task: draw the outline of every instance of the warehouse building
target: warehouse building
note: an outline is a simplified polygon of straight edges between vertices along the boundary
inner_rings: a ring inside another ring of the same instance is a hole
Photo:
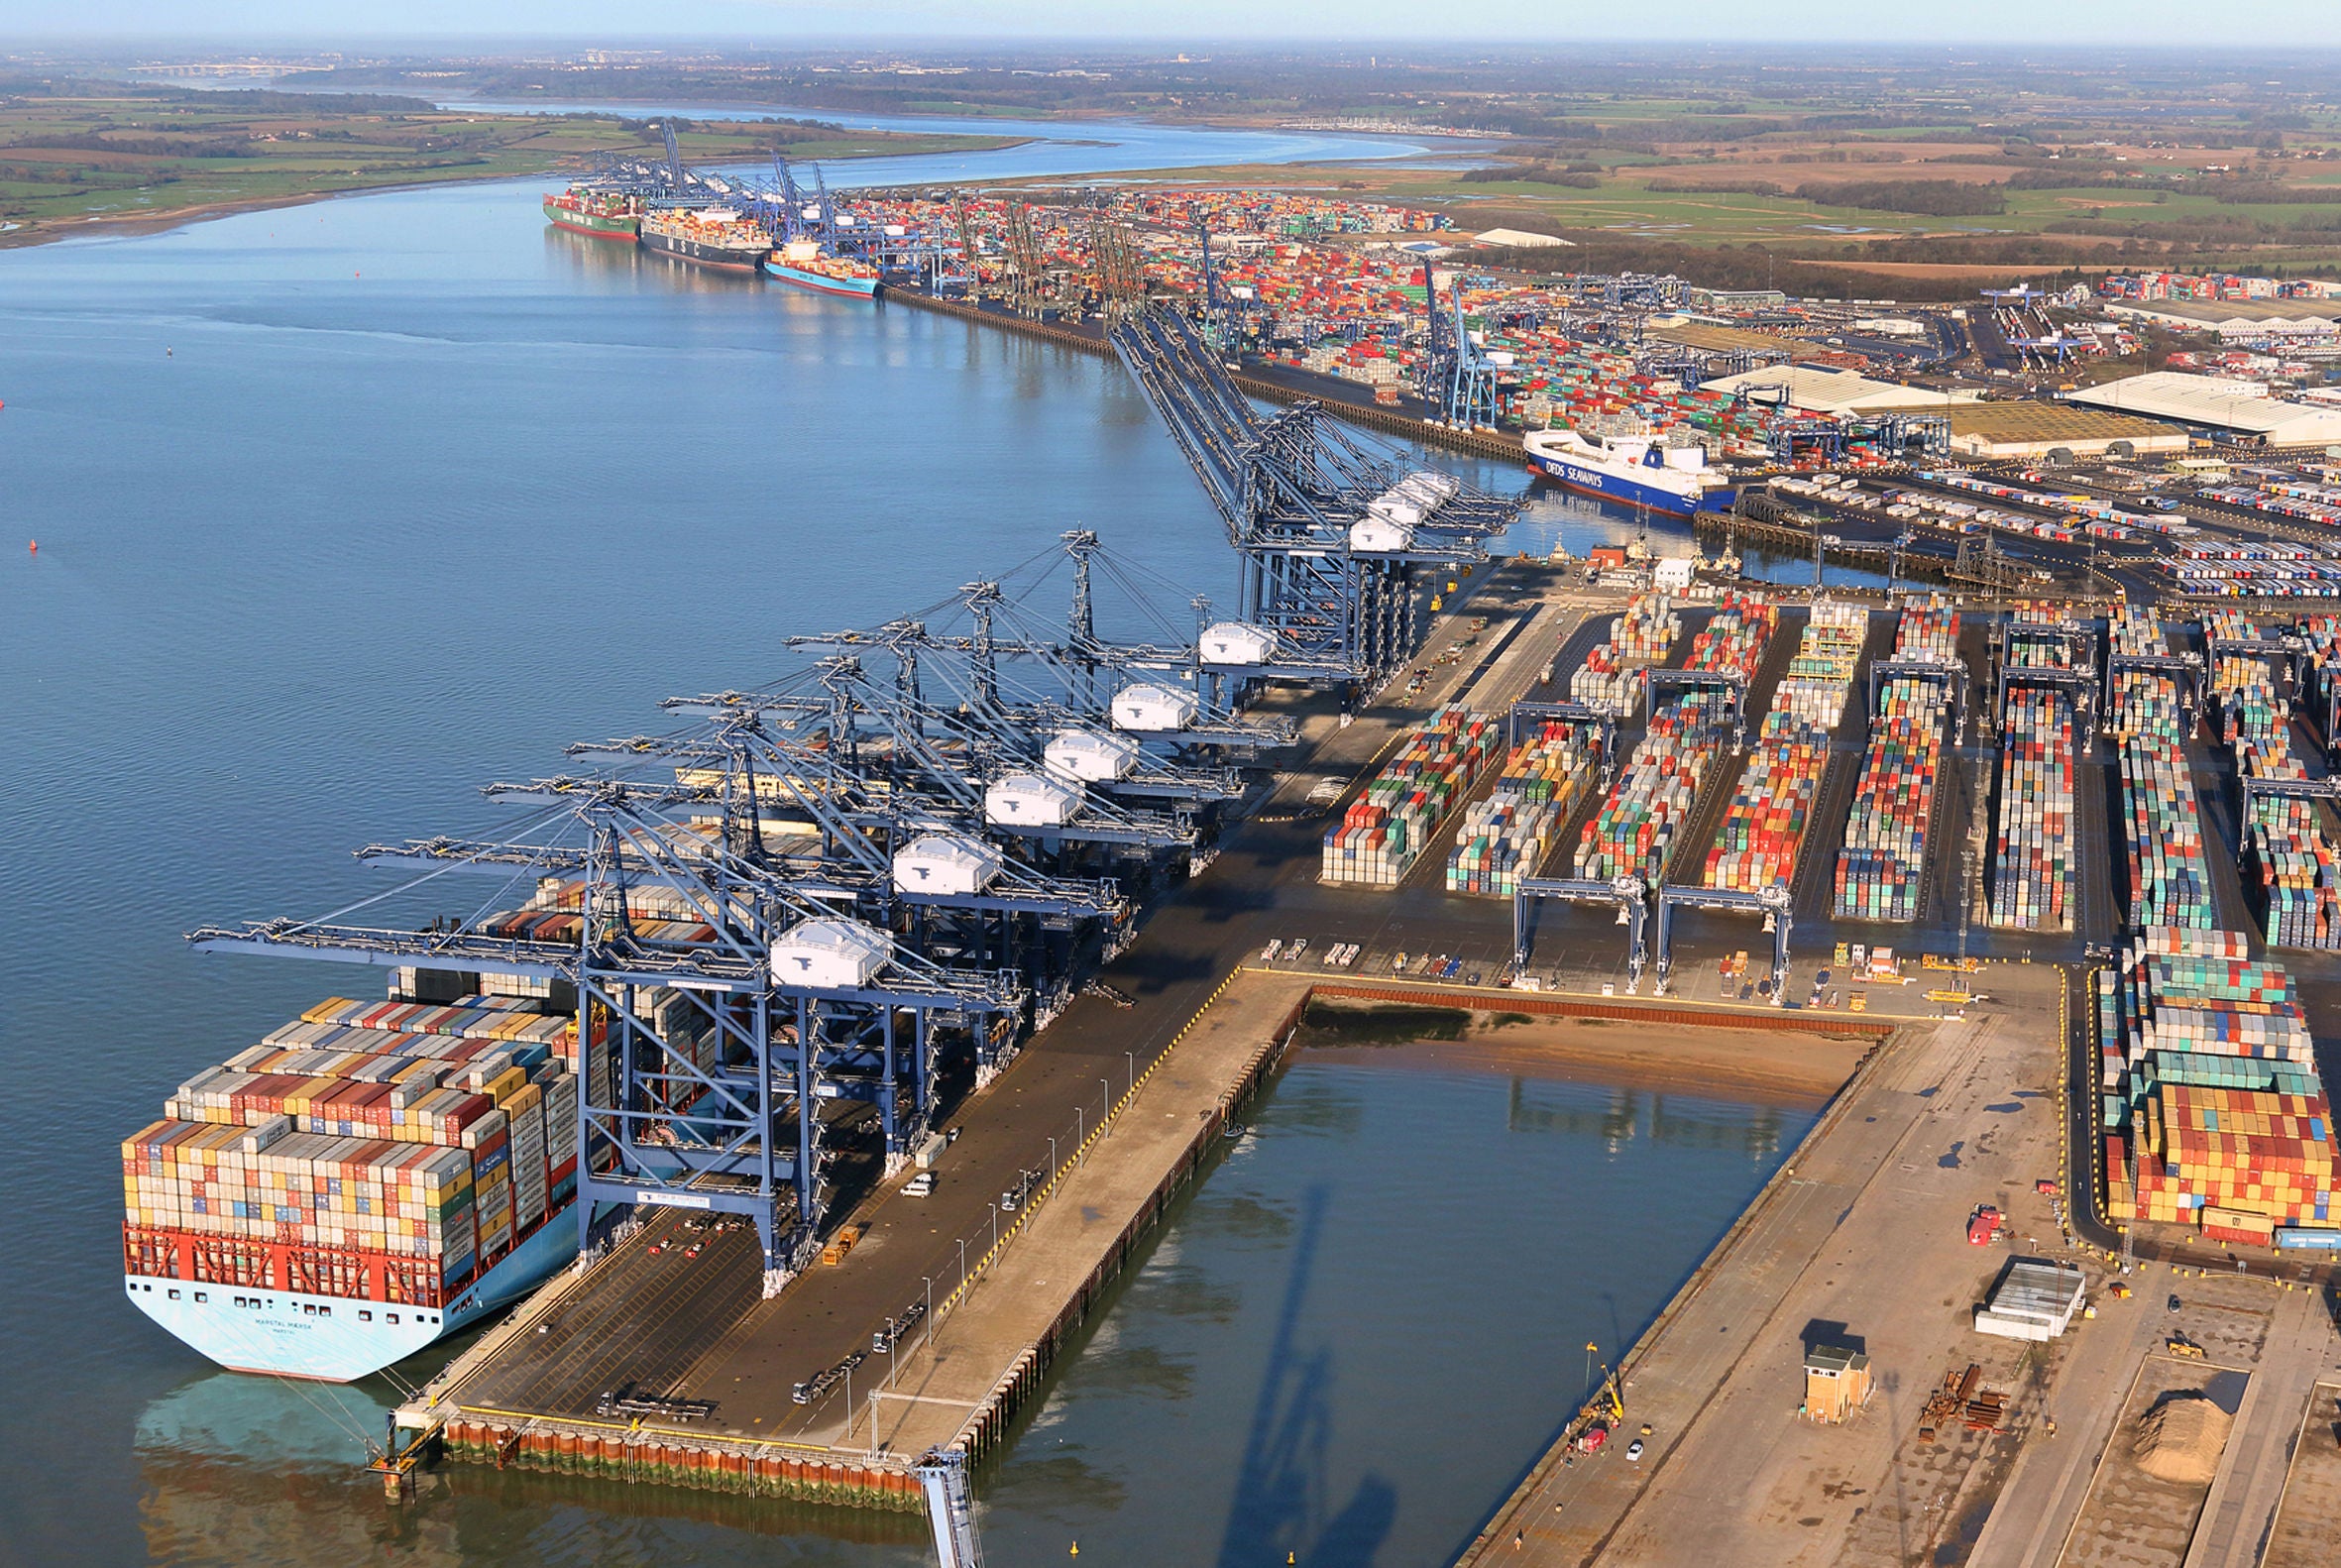
[[[2085,1280],[2079,1269],[2047,1260],[2024,1258],[2011,1261],[1985,1305],[1975,1308],[1974,1327],[1980,1333],[2042,1342],[2062,1335],[2084,1307]]]
[[[2187,427],[2241,441],[2290,448],[2341,445],[2341,409],[2274,398],[2257,383],[2165,371],[2138,375],[2067,394],[2070,401],[2110,410],[2168,420]]]
[[[2121,460],[2158,455],[2184,455],[2191,439],[2186,431],[2171,424],[2074,404],[2012,400],[1959,404],[1946,410],[1951,426],[1951,448],[1955,455],[1979,459],[2033,459],[2062,453],[2067,458],[2110,457]]]
[[[2179,331],[2209,331],[2228,341],[2300,341],[2329,340],[2341,335],[2341,300],[2289,299],[2180,299],[2110,303],[2105,307],[2109,316],[2141,319]]]

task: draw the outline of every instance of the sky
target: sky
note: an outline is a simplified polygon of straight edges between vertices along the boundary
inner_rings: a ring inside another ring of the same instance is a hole
[[[1523,0],[1180,0],[1171,7],[1100,4],[1095,0],[8,0],[0,9],[0,39],[216,40],[336,42],[538,38],[568,42],[994,40],[1322,40],[1351,43],[1438,38],[1459,42],[1517,40],[1547,50],[1577,38],[1865,42],[1995,41],[2010,44],[2203,43],[2263,49],[2341,46],[2341,4],[2333,0],[2225,0],[2208,13],[2199,0],[1963,0],[1956,4],[1908,5],[1866,0],[1673,0],[1662,8],[1572,6]]]

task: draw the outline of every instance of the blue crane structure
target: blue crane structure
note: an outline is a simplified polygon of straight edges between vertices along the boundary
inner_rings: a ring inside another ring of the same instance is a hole
[[[1235,388],[1215,354],[1180,313],[1156,305],[1111,327],[1108,340],[1150,396],[1223,521],[1241,568],[1238,617],[1204,628],[1200,659],[1222,682],[1238,689],[1253,678],[1374,684],[1411,656],[1423,633],[1428,575],[1484,561],[1489,540],[1517,517],[1525,501],[1494,497],[1442,473],[1406,470],[1394,457],[1371,451],[1309,399],[1264,415]]]
[[[1069,1000],[1080,974],[1131,940],[1134,885],[1206,853],[1216,814],[1248,787],[1234,761],[1291,740],[1290,724],[1246,719],[1207,699],[1198,647],[1174,637],[1121,642],[1099,631],[1100,581],[1139,602],[1160,629],[1175,622],[1137,571],[1079,529],[1024,566],[874,630],[798,639],[799,669],[769,687],[669,700],[675,729],[571,746],[572,773],[487,786],[488,797],[524,815],[502,834],[366,845],[363,860],[408,873],[397,885],[327,917],[203,928],[189,935],[196,949],[326,957],[408,970],[393,985],[420,993],[426,971],[530,983],[576,1011],[580,1241],[603,1211],[665,1205],[743,1214],[758,1228],[769,1290],[777,1290],[818,1249],[841,1137],[873,1137],[890,1174],[933,1134],[946,1064],[959,1061],[983,1083]],[[1047,612],[1040,599],[1069,567],[1070,612]],[[464,914],[445,914],[448,889],[486,885]],[[426,926],[360,912],[438,909]]]
[[[1418,392],[1448,425],[1462,428],[1493,427],[1497,421],[1497,365],[1472,337],[1463,310],[1460,279],[1451,277],[1449,301],[1443,306],[1435,288],[1435,274],[1427,258],[1422,272],[1425,294],[1425,338]]]

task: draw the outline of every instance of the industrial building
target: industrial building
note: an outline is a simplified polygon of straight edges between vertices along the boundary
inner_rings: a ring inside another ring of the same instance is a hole
[[[2077,1268],[2039,1259],[2018,1259],[2012,1262],[1993,1289],[1988,1302],[1975,1310],[1974,1327],[1978,1332],[2002,1337],[2044,1341],[2061,1336],[2084,1307],[2085,1278]]]
[[[2211,331],[2224,340],[2330,339],[2341,334],[2341,301],[2301,299],[2168,299],[2145,302],[2116,302],[2106,305],[2107,314],[2119,318],[2138,319],[2181,331]]]
[[[1805,1358],[1806,1392],[1802,1414],[1808,1419],[1837,1425],[1867,1404],[1872,1393],[1872,1374],[1867,1356],[1859,1351],[1837,1345],[1817,1344],[1808,1349]]]
[[[2166,371],[2138,375],[2067,394],[2069,400],[2100,408],[2166,419],[2198,430],[2277,447],[2315,447],[2341,444],[2341,410],[2276,398],[2259,383]]]
[[[1506,228],[1496,228],[1479,233],[1474,237],[1479,245],[1493,247],[1531,248],[1575,248],[1575,242],[1550,235]]]
[[[2171,424],[2072,404],[2013,400],[1957,404],[1947,410],[1953,454],[1976,459],[2025,459],[2043,457],[2061,451],[2072,457],[2181,455],[2189,449],[2190,438],[2186,431]]]

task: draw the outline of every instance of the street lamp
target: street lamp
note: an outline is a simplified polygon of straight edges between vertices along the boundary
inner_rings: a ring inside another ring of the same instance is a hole
[[[992,1244],[995,1251],[998,1243],[998,1228],[999,1206],[996,1200],[989,1204],[992,1233]]]
[[[1128,1067],[1128,1092],[1134,1092],[1135,1072],[1135,1052],[1126,1052],[1125,1055]]]
[[[1058,1140],[1052,1135],[1048,1140],[1051,1149],[1050,1166],[1052,1176],[1056,1173],[1058,1165],[1057,1150]]]
[[[1109,1078],[1101,1077],[1101,1086],[1104,1098],[1105,1112],[1102,1122],[1103,1136],[1110,1136],[1110,1119],[1112,1107],[1112,1101]]]
[[[965,1245],[965,1240],[962,1236],[957,1243],[959,1251],[959,1271],[961,1278],[961,1286],[963,1287],[966,1280]]]

